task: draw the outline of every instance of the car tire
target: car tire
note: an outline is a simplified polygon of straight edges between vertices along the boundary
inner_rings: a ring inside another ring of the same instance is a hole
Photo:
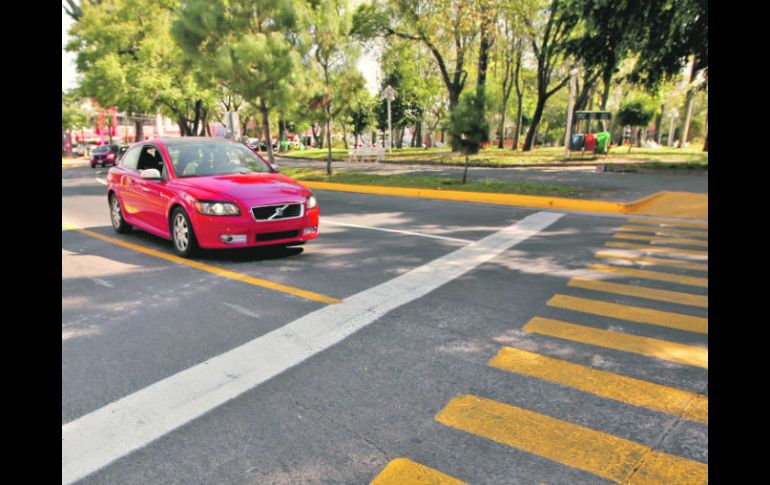
[[[187,258],[191,257],[198,253],[199,249],[193,228],[189,218],[183,208],[178,207],[173,210],[170,220],[170,229],[173,247],[176,254],[182,257]]]
[[[111,194],[109,199],[110,203],[110,216],[113,229],[118,233],[129,233],[133,227],[125,221],[122,214],[122,208],[120,202],[115,194]]]

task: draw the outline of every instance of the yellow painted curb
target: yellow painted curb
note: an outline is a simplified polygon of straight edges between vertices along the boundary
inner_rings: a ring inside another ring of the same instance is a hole
[[[707,194],[662,191],[629,203],[528,195],[473,192],[415,188],[347,184],[312,181],[301,181],[305,185],[314,189],[382,195],[493,204],[602,213],[627,215],[633,214],[690,219],[707,219],[708,198]]]
[[[345,184],[310,181],[301,181],[305,185],[314,189],[407,197],[482,203],[543,208],[619,214],[630,214],[627,204],[620,202],[599,201],[527,195],[471,192],[429,189]]]

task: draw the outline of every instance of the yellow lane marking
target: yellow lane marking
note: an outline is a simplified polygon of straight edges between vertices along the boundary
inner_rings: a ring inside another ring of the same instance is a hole
[[[579,312],[653,325],[699,333],[708,334],[708,319],[682,314],[602,301],[557,294],[546,303],[551,306]]]
[[[539,317],[533,317],[522,329],[527,332],[540,334],[591,345],[643,355],[669,361],[708,369],[708,350],[704,348],[651,338],[615,332]]]
[[[396,458],[388,463],[379,475],[369,485],[467,485],[466,482],[461,481],[443,473],[405,458]]]
[[[457,395],[436,416],[436,420],[446,425],[594,474],[617,483],[657,483],[684,484],[707,483],[709,465],[657,451],[638,443],[518,407],[470,395]]]
[[[72,224],[62,222],[62,227],[67,228],[100,240],[173,262],[198,269],[202,271],[261,287],[328,304],[334,304],[341,303],[341,300],[316,293],[235,272],[186,259],[142,246],[134,244],[100,234],[90,230],[81,228]]]
[[[604,246],[615,248],[641,250],[650,253],[659,253],[671,256],[680,256],[700,260],[708,260],[708,251],[693,250],[689,249],[665,247],[659,246],[653,246],[631,243],[611,241],[607,241]]]
[[[616,238],[634,240],[647,241],[654,243],[660,242],[670,244],[675,244],[708,247],[708,242],[703,240],[669,237],[658,237],[654,236],[620,233],[616,233],[611,237]]]
[[[708,278],[697,277],[674,274],[613,266],[612,265],[592,264],[586,268],[596,271],[615,274],[629,277],[647,279],[660,281],[677,283],[685,285],[708,288]]]
[[[664,236],[692,236],[702,238],[708,238],[708,232],[695,230],[671,229],[662,228],[626,225],[627,226],[621,226],[617,229],[621,231],[644,232],[649,232]]]
[[[573,388],[599,396],[665,413],[684,417],[691,420],[708,424],[708,397],[688,391],[629,377],[518,349],[507,347],[503,347],[496,356],[489,361],[489,365],[503,370],[528,376]]]
[[[573,278],[568,282],[568,286],[629,296],[648,299],[706,308],[708,308],[708,296],[665,290],[623,284],[585,278]]]
[[[619,251],[601,251],[596,253],[596,258],[626,260],[631,261],[637,264],[646,265],[673,267],[701,271],[708,271],[708,263],[699,263],[663,258],[645,257]]]
[[[651,224],[663,226],[668,227],[691,227],[708,229],[708,223],[683,222],[675,221],[669,221],[657,219],[648,219],[634,218],[630,218],[626,221],[633,224]]]

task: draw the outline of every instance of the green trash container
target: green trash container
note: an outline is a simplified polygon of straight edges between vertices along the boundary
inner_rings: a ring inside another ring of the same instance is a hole
[[[596,134],[596,153],[600,153],[603,154],[607,153],[611,136],[609,132],[603,131]]]

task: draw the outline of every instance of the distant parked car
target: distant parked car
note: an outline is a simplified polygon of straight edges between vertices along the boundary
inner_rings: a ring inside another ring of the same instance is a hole
[[[73,156],[83,156],[85,153],[85,146],[78,144],[77,144],[72,147],[72,152]]]
[[[120,147],[116,143],[111,145],[101,145],[97,147],[92,151],[92,155],[90,163],[92,168],[96,168],[96,164],[100,164],[104,168],[107,164],[115,166],[116,165],[120,154]]]

